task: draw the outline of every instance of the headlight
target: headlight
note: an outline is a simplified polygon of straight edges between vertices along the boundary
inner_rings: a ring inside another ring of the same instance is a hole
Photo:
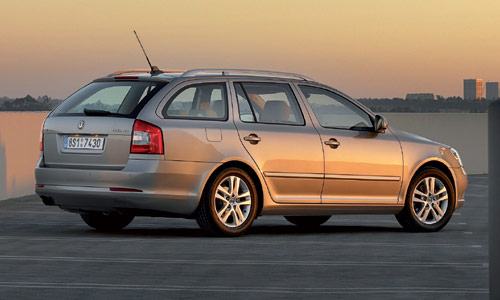
[[[454,148],[450,148],[451,153],[453,154],[459,163],[461,167],[462,166],[463,168],[463,165],[459,154]]]

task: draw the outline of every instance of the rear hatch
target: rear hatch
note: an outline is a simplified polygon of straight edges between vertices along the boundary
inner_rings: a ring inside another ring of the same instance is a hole
[[[130,81],[110,81],[108,82],[94,82],[86,86],[68,98],[51,113],[45,122],[43,133],[43,154],[46,167],[82,169],[106,169],[113,170],[122,169],[127,163],[130,153],[132,135],[135,119],[142,108],[166,83],[162,82]]]

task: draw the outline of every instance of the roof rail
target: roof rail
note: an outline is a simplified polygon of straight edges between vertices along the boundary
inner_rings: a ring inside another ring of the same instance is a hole
[[[121,74],[132,73],[149,73],[152,71],[149,69],[128,69],[126,70],[120,70],[112,73],[107,76],[123,75]],[[159,70],[163,73],[184,73],[187,71],[185,70],[169,70],[161,69],[163,70]]]
[[[245,75],[258,76],[279,77],[290,78],[294,79],[298,79],[306,81],[314,81],[314,79],[303,75],[292,73],[279,72],[273,71],[258,70],[242,69],[195,69],[184,72],[180,77],[190,77],[205,73],[206,74],[220,73],[222,76],[233,75]]]

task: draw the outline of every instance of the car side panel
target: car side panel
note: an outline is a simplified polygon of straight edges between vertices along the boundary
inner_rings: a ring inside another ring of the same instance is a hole
[[[178,80],[167,85],[167,91],[163,94],[161,98],[152,99],[144,108],[139,115],[137,119],[142,119],[155,125],[159,126],[162,130],[164,140],[165,160],[173,161],[216,162],[223,161],[230,157],[243,157],[247,156],[245,150],[239,141],[236,129],[232,120],[232,103],[228,100],[228,119],[222,121],[218,120],[198,119],[164,118],[161,113],[162,109],[167,103],[177,92],[185,87],[196,84],[215,82],[223,82],[227,84],[227,79],[200,79],[192,80]],[[228,99],[230,97],[228,89]]]
[[[321,137],[325,163],[325,179],[321,197],[323,204],[331,203],[348,204],[397,204],[401,186],[402,166],[402,154],[400,144],[389,129],[382,133],[370,131],[365,131],[324,127],[319,122],[311,106],[298,86],[296,86],[302,101],[307,108],[312,119],[313,124]],[[333,139],[341,144],[335,147],[324,144]],[[344,96],[344,99],[356,105],[356,103]],[[359,107],[362,111],[365,109]]]
[[[275,124],[244,122],[240,120],[237,100],[233,89],[232,93],[233,111],[233,118],[237,128],[240,142],[251,156],[253,160],[263,174],[273,200],[280,203],[321,203],[320,195],[323,186],[324,160],[319,135],[311,123],[307,112],[295,94],[305,121],[304,125]],[[255,134],[262,140],[255,144],[250,143],[243,138]],[[286,81],[274,81],[280,83],[291,84]],[[243,80],[243,82],[252,82],[252,80]],[[255,82],[263,82],[263,80],[255,80]]]
[[[217,168],[224,163],[233,162],[243,163],[253,169],[259,178],[263,191],[264,203],[270,198],[266,183],[263,179],[263,175],[239,140],[239,136],[233,121],[233,114],[234,104],[231,97],[232,89],[228,93],[228,121],[193,120],[179,119],[167,119],[160,117],[161,111],[170,98],[183,88],[192,84],[225,81],[220,79],[188,79],[174,81],[168,85],[168,91],[164,93],[161,99],[151,100],[138,117],[158,126],[163,129],[165,153],[164,157],[166,161],[211,163],[212,168],[205,173],[199,180],[196,191],[198,204],[208,179]]]

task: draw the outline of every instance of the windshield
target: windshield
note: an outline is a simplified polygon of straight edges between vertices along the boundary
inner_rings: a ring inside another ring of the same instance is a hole
[[[127,81],[119,82],[93,82],[79,90],[64,101],[52,113],[53,116],[71,115],[82,115],[92,113],[92,115],[116,115],[129,116],[136,115],[138,112],[147,102],[153,96],[167,83],[163,82],[149,82]]]

